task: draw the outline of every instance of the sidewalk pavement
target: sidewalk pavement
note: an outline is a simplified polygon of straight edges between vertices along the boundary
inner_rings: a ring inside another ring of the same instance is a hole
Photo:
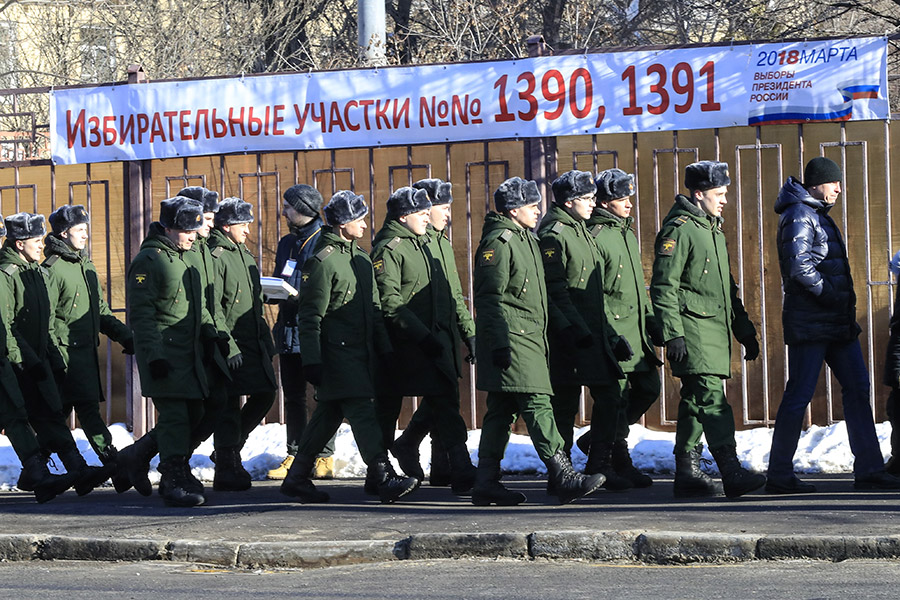
[[[41,506],[27,493],[0,491],[0,560],[58,559],[108,561],[166,560],[245,568],[303,568],[395,560],[476,557],[575,559],[680,563],[802,558],[828,560],[855,558],[900,558],[900,492],[855,492],[851,474],[804,476],[820,489],[810,495],[772,496],[761,491],[733,501],[725,498],[677,500],[672,497],[672,476],[656,476],[653,487],[619,493],[603,491],[569,505],[560,505],[545,493],[545,480],[536,476],[504,477],[505,484],[528,495],[529,503],[516,507],[476,507],[444,488],[431,488],[426,484],[401,502],[385,506],[363,492],[362,480],[345,479],[316,483],[331,494],[331,503],[314,505],[294,503],[278,492],[279,482],[255,481],[250,492],[208,492],[206,505],[193,509],[169,508],[156,494],[146,499],[132,490],[120,496],[108,487],[80,498],[71,491]]]

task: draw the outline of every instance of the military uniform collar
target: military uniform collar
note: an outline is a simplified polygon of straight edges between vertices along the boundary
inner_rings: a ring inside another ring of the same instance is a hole
[[[45,249],[44,253],[47,258],[53,255],[57,255],[65,261],[74,263],[82,261],[86,256],[85,251],[78,251],[68,244],[65,240],[54,233],[50,233],[45,238]]]
[[[675,206],[695,219],[709,227],[716,227],[721,229],[722,223],[725,222],[723,218],[710,215],[684,195],[678,194],[675,199]]]

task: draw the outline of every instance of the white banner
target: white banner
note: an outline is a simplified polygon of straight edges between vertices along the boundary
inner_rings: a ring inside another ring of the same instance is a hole
[[[522,60],[189,81],[180,81],[56,90],[51,93],[52,157],[59,164],[164,158],[239,152],[304,150],[476,140],[692,129],[781,123],[889,119],[887,92],[887,42],[885,38],[850,39],[545,57]]]

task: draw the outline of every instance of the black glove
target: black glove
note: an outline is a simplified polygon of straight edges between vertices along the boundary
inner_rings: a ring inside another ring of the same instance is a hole
[[[39,382],[47,380],[49,376],[49,372],[46,366],[42,361],[24,369],[25,374],[35,382]]]
[[[503,370],[510,368],[512,363],[511,348],[509,347],[505,347],[492,350],[491,357],[493,365]]]
[[[623,336],[619,336],[619,338],[613,349],[613,354],[618,362],[626,361],[632,358],[634,353],[627,339]]]
[[[129,338],[121,342],[122,349],[122,353],[128,355],[134,355],[135,351],[133,338]]]
[[[437,358],[441,356],[443,352],[443,346],[440,341],[433,334],[429,333],[423,339],[418,342],[420,348],[427,358]]]
[[[653,345],[657,347],[661,347],[665,345],[665,341],[662,330],[654,319],[647,319],[647,329]]]
[[[321,364],[303,364],[303,373],[305,380],[317,388],[322,384],[323,369]]]
[[[232,371],[239,369],[243,363],[243,358],[241,353],[240,353],[228,358],[227,361],[228,368]]]
[[[671,361],[675,362],[679,362],[683,360],[687,357],[687,350],[685,341],[683,336],[674,338],[666,343],[666,358]]]
[[[167,359],[157,359],[149,362],[149,366],[151,377],[156,380],[163,379],[167,377],[171,369],[171,365]]]
[[[468,352],[464,359],[468,363],[473,365],[476,364],[475,348],[476,346],[476,336],[470,336],[465,340],[465,344]]]
[[[752,337],[740,342],[744,347],[745,352],[744,359],[748,361],[752,361],[758,358],[760,351],[760,347],[756,338]]]
[[[592,334],[588,333],[588,334],[579,338],[575,342],[575,347],[580,349],[584,349],[589,348],[594,345],[594,338]]]
[[[228,334],[224,332],[219,332],[219,336],[214,340],[215,344],[218,348],[223,357],[227,357],[230,353],[229,340],[230,339]]]

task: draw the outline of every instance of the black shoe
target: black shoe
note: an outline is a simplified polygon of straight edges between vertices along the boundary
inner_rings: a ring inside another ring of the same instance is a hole
[[[722,485],[707,475],[701,468],[701,462],[712,464],[708,459],[702,458],[703,445],[699,444],[687,452],[675,452],[675,459],[676,469],[674,481],[674,497],[681,498],[711,497],[722,495],[724,491]]]
[[[298,454],[295,458],[287,474],[280,487],[281,493],[292,498],[296,498],[305,503],[324,503],[330,500],[329,494],[318,490],[309,477],[316,457],[305,456]]]
[[[765,491],[770,494],[798,494],[815,493],[817,490],[815,485],[803,481],[793,475],[786,479],[768,477],[765,486]]]
[[[161,476],[160,487],[165,505],[179,507],[196,507],[204,504],[206,499],[203,494],[190,491],[188,485],[190,468],[187,456],[176,456],[160,462],[159,469]]]
[[[633,483],[628,479],[619,475],[613,467],[612,462],[613,444],[608,442],[592,442],[587,462],[584,471],[585,475],[602,474],[606,480],[603,484],[603,488],[612,491],[624,491],[634,487]]]
[[[476,479],[476,469],[472,463],[467,447],[463,444],[459,444],[446,450],[450,466],[451,478],[451,491],[456,494],[465,494],[472,490]]]
[[[514,506],[524,503],[527,499],[524,494],[507,489],[500,482],[500,467],[499,462],[490,463],[481,460],[476,472],[476,480],[472,492],[472,503],[476,506],[488,506],[492,505],[503,506]]]
[[[59,475],[49,473],[44,455],[39,452],[34,454],[23,462],[19,481],[30,487],[38,503],[44,503],[61,494],[75,483],[78,473],[67,473]]]
[[[407,475],[421,481],[425,478],[423,470],[420,461],[419,447],[424,436],[419,434],[422,429],[427,435],[427,428],[410,423],[410,425],[393,443],[390,450],[396,459],[402,471]]]
[[[446,449],[435,438],[433,433],[431,444],[432,447],[429,480],[429,486],[447,486],[451,485],[451,469],[450,460]]]
[[[854,480],[854,489],[862,491],[893,490],[900,490],[900,478],[892,475],[884,471],[881,471],[857,478]]]
[[[148,476],[151,459],[157,454],[158,448],[154,439],[149,435],[144,435],[131,445],[118,452],[118,471],[113,477],[113,483],[118,493],[126,491],[133,486],[142,496],[150,496],[154,490]]]
[[[76,478],[74,486],[77,494],[81,496],[88,494],[97,487],[111,478],[117,472],[117,465],[113,463],[101,466],[88,466],[76,446],[58,454],[68,473],[75,473]]]
[[[613,445],[611,460],[612,465],[616,473],[620,476],[630,481],[635,488],[643,488],[650,487],[653,482],[652,478],[645,474],[635,467],[632,461],[629,450],[627,440],[621,439],[615,441]]]
[[[601,474],[584,475],[574,471],[567,455],[563,450],[559,450],[556,454],[546,461],[548,472],[548,478],[552,478],[559,502],[565,504],[590,494],[601,488],[605,482],[605,477]]]
[[[217,461],[215,465],[213,487],[214,491],[244,491],[250,489],[252,484],[250,475],[243,466],[238,445],[217,449]]]
[[[737,457],[735,446],[730,445],[709,449],[715,460],[721,473],[723,486],[726,497],[735,498],[763,487],[767,483],[764,475],[752,472],[742,467]]]
[[[895,476],[900,476],[900,458],[893,455],[888,459],[885,465],[885,469],[888,474]]]
[[[399,476],[394,472],[386,454],[380,454],[368,466],[367,479],[371,478],[377,485],[378,495],[382,503],[392,503],[417,489],[421,483],[414,477],[405,477]]]

